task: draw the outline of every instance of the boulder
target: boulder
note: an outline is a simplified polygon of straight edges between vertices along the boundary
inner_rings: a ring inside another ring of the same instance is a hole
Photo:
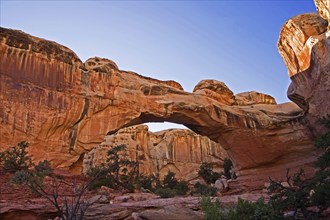
[[[254,91],[250,91],[252,92],[246,92],[240,93],[235,95],[235,103],[238,105],[244,106],[245,105],[266,104],[277,104],[275,98],[272,97],[272,96]]]
[[[196,94],[201,94],[206,96],[217,101],[217,102],[222,103],[227,105],[231,105],[235,102],[233,93],[225,84],[225,83],[215,80],[202,80],[194,87],[193,92]]]
[[[217,188],[218,191],[220,192],[224,192],[228,191],[229,187],[227,179],[225,176],[221,176],[221,178],[220,178],[214,183],[214,187]]]

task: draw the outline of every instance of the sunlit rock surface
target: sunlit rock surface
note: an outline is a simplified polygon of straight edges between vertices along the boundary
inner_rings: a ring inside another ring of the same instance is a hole
[[[20,31],[1,28],[0,39],[0,118],[1,150],[10,147],[23,140],[30,142],[30,153],[35,161],[46,159],[51,161],[53,166],[66,168],[74,172],[82,172],[83,156],[100,144],[107,134],[112,134],[124,127],[148,122],[167,121],[182,124],[199,134],[204,135],[221,144],[233,160],[241,187],[261,187],[269,176],[284,176],[286,168],[296,169],[304,167],[309,171],[317,155],[313,146],[313,137],[325,129],[316,123],[317,118],[330,113],[329,84],[330,58],[328,22],[316,14],[305,14],[290,19],[283,27],[278,44],[279,50],[288,68],[292,82],[288,91],[289,98],[298,104],[291,103],[277,104],[270,96],[254,93],[233,95],[229,88],[219,81],[205,81],[196,86],[194,93],[184,92],[180,84],[173,81],[162,81],[141,76],[133,72],[119,70],[113,61],[97,57],[89,59],[84,63],[69,49],[56,43],[31,36]]]

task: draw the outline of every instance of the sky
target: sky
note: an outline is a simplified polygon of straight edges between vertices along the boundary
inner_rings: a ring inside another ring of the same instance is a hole
[[[1,0],[1,8],[0,23],[2,27],[21,30],[32,35],[54,41],[70,48],[84,61],[91,57],[99,56],[114,60],[120,69],[136,72],[142,75],[163,80],[174,80],[180,83],[186,91],[191,92],[196,84],[203,79],[215,79],[223,82],[235,93],[250,91],[256,91],[268,94],[276,98],[278,103],[288,102],[286,92],[290,82],[285,65],[279,54],[276,46],[281,28],[288,19],[299,14],[317,11],[312,0],[274,0],[252,1],[248,0],[216,1],[44,1],[7,1]],[[149,129],[153,131],[182,126],[166,123],[164,124],[149,124]]]

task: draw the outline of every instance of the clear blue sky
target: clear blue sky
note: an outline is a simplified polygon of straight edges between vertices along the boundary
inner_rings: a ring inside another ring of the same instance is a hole
[[[55,41],[68,47],[75,51],[82,61],[95,56],[105,57],[114,60],[120,69],[133,71],[143,75],[163,80],[173,79],[181,84],[185,90],[190,92],[201,79],[214,79],[225,82],[230,89],[235,93],[254,90],[272,95],[280,103],[288,101],[286,94],[287,88],[290,82],[286,68],[279,54],[276,46],[280,30],[285,21],[298,14],[317,11],[312,0],[244,1],[141,1],[1,1],[1,26],[7,28],[18,29],[36,36]]]

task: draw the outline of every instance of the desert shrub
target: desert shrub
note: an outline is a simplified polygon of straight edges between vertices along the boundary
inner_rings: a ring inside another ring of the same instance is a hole
[[[115,182],[113,178],[108,176],[101,176],[98,178],[90,184],[88,189],[90,190],[94,190],[99,188],[103,186],[105,186],[111,188],[117,188],[117,185],[116,187]]]
[[[107,175],[108,173],[108,171],[104,164],[99,165],[101,166],[92,167],[88,170],[87,175],[91,177],[102,177]]]
[[[252,202],[245,200],[239,198],[238,201],[237,205],[235,206],[230,207],[227,212],[224,212],[225,218],[230,220],[239,219],[256,220],[260,220],[277,219],[281,217],[277,215],[273,208],[264,202],[263,198],[261,198],[256,202]]]
[[[217,191],[217,189],[211,186],[200,184],[202,183],[197,182],[194,186],[194,190],[190,193],[193,195],[206,196],[215,196]]]
[[[20,185],[27,184],[31,177],[31,174],[26,170],[18,170],[20,171],[16,171],[11,178],[11,180],[10,180],[12,183]]]
[[[271,184],[269,190],[274,193],[271,197],[271,203],[274,209],[284,213],[288,211],[293,211],[293,218],[294,220],[299,210],[306,213],[303,215],[310,216],[307,212],[307,209],[310,205],[309,196],[310,188],[306,181],[304,174],[304,170],[302,169],[298,172],[290,176],[289,173],[289,168],[287,171],[287,181],[288,186],[284,186],[281,182],[277,181],[271,180]]]
[[[221,204],[219,200],[212,202],[209,197],[202,197],[200,204],[204,215],[204,219],[209,220],[235,220],[239,219],[250,220],[261,220],[278,219],[282,219],[268,204],[264,202],[263,198],[261,198],[255,202],[251,202],[246,200],[238,199],[238,204],[226,207]]]
[[[90,205],[84,195],[88,187],[94,180],[94,179],[82,184],[79,184],[75,182],[71,183],[64,181],[63,177],[60,178],[58,175],[53,175],[48,161],[42,161],[36,166],[32,169],[28,170],[20,170],[15,172],[12,177],[11,180],[12,183],[22,185],[27,185],[33,193],[43,197],[49,201],[57,210],[57,215],[60,219],[75,220],[82,220],[86,211]],[[44,184],[44,176],[48,176],[51,181]],[[65,193],[61,194],[60,191],[65,191]],[[68,187],[72,188],[68,192]]]
[[[174,187],[174,189],[177,195],[186,195],[189,190],[188,183],[187,181],[179,181]]]
[[[164,178],[163,183],[163,187],[166,188],[175,189],[173,188],[177,185],[178,181],[175,177],[175,173],[170,171],[169,170],[167,174]]]
[[[144,176],[146,175],[141,174],[138,179],[138,186],[141,188],[152,191],[153,189],[153,184],[155,180],[156,179],[152,176]]]
[[[36,165],[35,165],[34,169],[37,175],[41,176],[44,177],[42,176],[47,176],[51,174],[53,170],[52,169],[49,161],[45,160],[40,162]]]
[[[28,147],[28,142],[24,141],[22,141],[15,146],[5,151],[0,153],[0,161],[6,171],[14,173],[15,172],[21,170],[26,170],[31,167],[32,163],[31,159],[28,155],[27,149]]]
[[[275,209],[274,209],[272,205],[265,202],[263,198],[259,198],[255,203],[253,203],[255,207],[254,214],[254,219],[263,220],[274,219],[274,220],[278,219],[283,219],[279,212]]]
[[[129,159],[126,153],[126,145],[119,145],[114,147],[108,151],[108,155],[106,163],[96,167],[91,168],[88,172],[88,175],[92,177],[97,177],[95,181],[90,185],[90,189],[95,189],[104,186],[110,187],[116,189],[123,188],[130,192],[134,192],[134,184],[138,182],[139,173],[138,170],[138,162],[133,161]]]
[[[172,197],[176,195],[184,195],[188,192],[189,188],[188,186],[188,182],[184,181],[178,181],[175,176],[175,173],[170,171],[169,170],[166,176],[165,175],[163,181],[157,181],[157,178],[154,178],[154,179],[156,183],[156,187],[157,188],[153,189],[154,193],[159,195],[163,198],[167,198]]]
[[[223,219],[220,202],[218,199],[214,202],[211,201],[210,197],[202,197],[200,204],[203,214],[203,219],[208,220],[219,220]]]
[[[175,196],[176,195],[176,191],[174,189],[166,188],[159,188],[155,190],[155,194],[159,195],[162,198],[171,198]]]
[[[199,169],[198,174],[203,178],[205,182],[209,184],[214,183],[215,183],[215,181],[221,177],[221,173],[214,172],[213,169],[213,165],[211,163],[207,163],[205,162],[203,163],[202,163]]]
[[[232,161],[228,158],[225,158],[223,166],[224,168],[224,175],[228,178],[226,179],[231,179],[231,175],[230,170],[232,169],[233,165]]]

